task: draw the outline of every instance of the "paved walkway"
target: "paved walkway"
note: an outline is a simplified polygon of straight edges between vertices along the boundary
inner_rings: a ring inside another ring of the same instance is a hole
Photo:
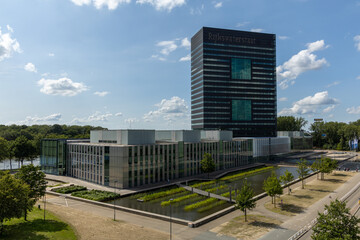
[[[184,185],[183,185],[179,183],[178,186],[183,188],[193,193],[198,193],[196,194],[202,195],[208,197],[216,198],[217,199],[226,201],[235,203],[235,200],[219,195],[202,190],[192,187]]]

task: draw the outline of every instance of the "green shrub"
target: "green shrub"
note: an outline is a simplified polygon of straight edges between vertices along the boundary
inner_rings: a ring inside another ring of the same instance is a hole
[[[77,197],[83,198],[96,201],[102,201],[100,202],[107,201],[108,201],[116,199],[120,197],[120,194],[116,194],[112,192],[97,190],[84,190],[86,191],[81,191],[72,193],[71,195]]]
[[[75,186],[69,186],[53,189],[51,190],[58,193],[67,194],[75,192],[80,191],[86,190],[87,188],[83,186],[73,185]]]

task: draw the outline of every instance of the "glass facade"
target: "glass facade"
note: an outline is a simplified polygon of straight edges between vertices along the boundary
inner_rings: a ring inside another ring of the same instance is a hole
[[[57,175],[66,175],[66,140],[60,139],[47,139],[41,141],[41,147],[40,162],[41,168],[45,173]]]
[[[252,120],[252,116],[251,109],[252,109],[251,102],[250,100],[232,100],[232,120],[235,121],[250,121]]]
[[[233,130],[233,137],[272,137],[276,136],[277,95],[276,90],[276,36],[272,34],[257,33],[204,27],[191,38],[191,119],[192,129],[217,130],[215,129]]]
[[[231,69],[232,79],[240,79],[251,80],[251,61],[250,59],[246,59],[232,58],[231,61]]]

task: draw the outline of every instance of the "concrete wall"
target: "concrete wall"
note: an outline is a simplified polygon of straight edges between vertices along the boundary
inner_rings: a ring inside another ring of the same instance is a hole
[[[130,129],[128,130],[97,130],[91,131],[90,136],[90,142],[93,143],[110,143],[126,145],[130,145],[151,144],[155,144],[155,130],[140,130]]]
[[[204,140],[208,140],[221,141],[219,140],[226,141],[232,141],[233,135],[232,131],[211,130],[210,130],[205,130],[201,131],[201,139]]]

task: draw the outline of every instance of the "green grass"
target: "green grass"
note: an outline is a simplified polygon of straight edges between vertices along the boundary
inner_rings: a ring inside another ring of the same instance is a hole
[[[58,193],[67,194],[75,192],[80,191],[86,190],[87,188],[83,186],[73,185],[75,186],[69,186],[53,189],[51,190]]]
[[[46,221],[43,220],[43,216],[44,212],[36,208],[28,214],[28,221],[24,221],[24,218],[16,219],[12,219],[4,223],[4,231],[2,236],[0,236],[0,239],[13,240],[45,240],[49,239],[54,240],[76,240],[77,238],[72,228],[67,224],[63,222],[58,218],[47,211],[46,212]]]
[[[112,192],[97,190],[83,190],[85,191],[81,191],[73,192],[71,195],[73,196],[87,199],[97,201],[102,201],[100,202],[107,201],[108,201],[119,198],[120,196],[120,194],[116,194]]]

